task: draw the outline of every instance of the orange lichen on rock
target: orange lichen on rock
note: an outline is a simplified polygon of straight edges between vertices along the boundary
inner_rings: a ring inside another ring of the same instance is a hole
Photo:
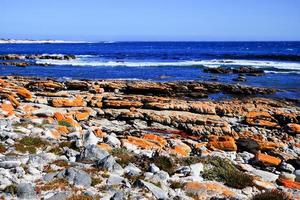
[[[1,109],[6,112],[7,112],[7,116],[13,115],[14,113],[14,106],[13,108],[12,104],[8,103],[5,103],[1,104]]]
[[[289,129],[289,131],[295,134],[300,134],[300,124],[291,123],[287,125]]]
[[[59,139],[60,138],[62,133],[59,131],[55,129],[54,128],[51,132],[52,137],[56,139]]]
[[[235,194],[235,193],[226,187],[219,183],[215,182],[194,182],[190,182],[185,185],[185,190],[189,193],[191,193],[199,195],[202,197],[209,195],[214,195],[212,196],[218,195],[222,195],[227,197],[231,197],[237,194]],[[198,198],[201,199],[203,198]]]
[[[279,124],[278,126],[276,119],[274,119],[274,117],[267,112],[262,112],[252,111],[248,113],[247,112],[246,118],[246,122],[250,125],[264,126],[267,127],[279,128]]]
[[[102,138],[106,136],[106,135],[107,134],[100,129],[98,128],[94,130],[95,137],[96,136],[100,138]]]
[[[112,149],[113,148],[109,145],[105,143],[101,143],[97,145],[100,149],[107,151],[111,151]]]
[[[184,157],[190,156],[189,155],[191,151],[191,149],[188,145],[184,144],[180,144],[182,145],[177,145],[173,147],[170,151],[171,154],[173,154]]]
[[[166,139],[164,139],[164,138],[154,134],[145,134],[142,138],[149,141],[157,144],[162,147],[164,147],[167,143]]]
[[[32,96],[31,92],[24,88],[17,88],[16,91],[17,94],[22,97],[26,99],[31,99],[32,97]]]
[[[82,112],[76,112],[74,115],[76,120],[79,121],[84,121],[88,119],[90,115],[90,113],[86,111]]]
[[[281,163],[281,159],[280,159],[276,157],[265,154],[259,153],[257,153],[255,158],[256,158],[257,161],[262,164],[266,166],[277,166]]]
[[[294,189],[299,190],[300,190],[300,182],[297,182],[286,179],[281,179],[281,178],[276,181],[279,183],[279,184],[284,186],[285,187]]]
[[[259,145],[259,149],[263,151],[272,150],[273,150],[279,147],[279,144],[275,144],[277,143],[267,141],[255,140],[258,144]]]
[[[227,136],[215,136],[213,135],[209,137],[209,140],[208,147],[213,147],[221,150],[228,151],[236,151],[237,149],[237,145],[235,143],[235,139],[233,137]]]
[[[58,125],[56,128],[57,131],[62,134],[66,134],[70,132],[69,131],[67,127],[65,126]]]
[[[52,100],[52,105],[55,107],[80,107],[84,106],[84,102],[82,97],[78,96],[75,99],[71,100],[72,99],[61,98],[57,98]]]
[[[121,108],[129,108],[133,107],[138,108],[143,106],[143,103],[136,101],[120,100],[107,100],[104,102],[104,106],[106,107]]]
[[[127,139],[123,140],[123,142],[127,142],[135,145],[141,148],[146,149],[160,149],[161,147],[154,143],[147,141],[147,140],[132,136],[128,136]]]

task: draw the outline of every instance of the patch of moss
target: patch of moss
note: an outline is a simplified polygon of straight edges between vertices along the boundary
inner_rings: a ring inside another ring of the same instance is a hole
[[[91,185],[94,186],[100,184],[102,181],[102,179],[98,177],[92,177],[92,181]]]
[[[38,185],[37,188],[38,191],[48,191],[57,189],[66,190],[68,188],[69,184],[67,180],[65,179],[54,179],[54,180],[47,183],[43,185]]]
[[[188,156],[190,157],[176,158],[176,164],[177,162],[179,166],[188,166],[196,163],[203,162],[203,159],[202,159],[197,156]]]
[[[5,193],[10,193],[8,194],[15,195],[17,192],[17,186],[14,184],[12,184],[6,187],[5,188],[3,191]]]
[[[67,198],[67,200],[93,200],[93,197],[82,194],[80,195],[72,195],[72,196]]]
[[[173,190],[174,189],[179,189],[183,188],[185,184],[181,182],[177,181],[173,182],[170,184],[170,186]]]
[[[54,161],[50,164],[54,164],[60,167],[64,167],[65,168],[69,167],[69,163],[67,161],[63,160],[56,160]]]
[[[127,166],[130,163],[134,163],[136,160],[135,155],[127,150],[128,149],[122,148],[114,148],[111,153],[114,157],[117,157],[117,162],[123,167]]]
[[[6,151],[6,149],[4,145],[0,143],[0,153],[5,153]]]
[[[61,142],[59,145],[60,148],[67,147],[74,150],[79,151],[80,149],[76,146],[76,142],[74,141],[63,141],[65,142]]]
[[[62,126],[71,127],[73,126],[68,122],[63,120],[59,120],[61,121],[58,121],[58,125]]]
[[[15,144],[15,149],[20,152],[24,153],[28,153],[27,152],[32,154],[36,153],[36,148],[40,148],[45,146],[49,144],[49,143],[45,141],[38,137],[24,137]]]
[[[23,121],[13,123],[12,126],[16,128],[21,126],[22,127],[27,127],[29,124],[29,120],[21,120]]]
[[[169,174],[173,174],[175,170],[176,165],[172,159],[172,158],[165,156],[154,156],[153,159],[153,163],[162,170],[163,170],[169,173]]]
[[[255,195],[252,199],[253,200],[291,200],[291,198],[285,193],[281,191],[277,190],[268,190],[270,191],[263,192]]]
[[[53,153],[57,155],[62,155],[63,151],[62,150],[59,146],[55,146],[48,152]]]
[[[253,186],[253,177],[245,173],[244,173],[234,166],[229,160],[220,158],[221,157],[208,157],[206,161],[206,164],[208,164],[212,166],[211,168],[207,169],[204,170],[203,174],[202,174],[205,179],[211,180],[215,180],[221,182],[230,187],[236,188],[238,189],[242,189],[248,186]]]

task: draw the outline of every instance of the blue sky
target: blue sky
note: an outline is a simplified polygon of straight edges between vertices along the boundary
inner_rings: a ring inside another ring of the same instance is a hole
[[[175,40],[200,41],[229,40],[233,41],[244,40],[300,40],[300,0],[294,0],[48,0],[1,0],[0,9],[0,38],[35,39],[55,39],[101,41],[122,41],[141,40],[146,41],[153,40],[157,41],[164,40],[171,41]]]

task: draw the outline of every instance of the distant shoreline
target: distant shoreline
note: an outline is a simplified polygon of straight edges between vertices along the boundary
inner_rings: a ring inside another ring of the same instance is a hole
[[[12,39],[0,39],[0,44],[43,44],[52,43],[50,44],[55,43],[53,44],[60,43],[88,43],[90,42],[82,41],[72,41],[56,40],[28,40],[24,39],[26,40]]]

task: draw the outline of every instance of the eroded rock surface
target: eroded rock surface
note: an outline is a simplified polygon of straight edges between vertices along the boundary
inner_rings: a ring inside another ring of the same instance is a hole
[[[295,199],[299,198],[300,142],[299,136],[300,124],[300,108],[292,102],[249,96],[256,94],[268,94],[275,91],[269,89],[214,83],[190,82],[178,82],[160,83],[141,81],[74,81],[60,82],[53,80],[18,77],[1,77],[0,83],[0,196],[6,199],[19,198],[53,199],[60,198],[94,199],[198,199],[225,198],[248,199],[264,190],[280,189]],[[200,98],[219,91],[230,94],[239,94],[243,97],[226,100],[216,101]],[[6,60],[19,59],[11,54]]]

